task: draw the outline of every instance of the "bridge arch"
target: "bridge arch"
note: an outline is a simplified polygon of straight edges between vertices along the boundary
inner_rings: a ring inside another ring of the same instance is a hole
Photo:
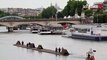
[[[21,23],[23,24],[18,24],[13,27],[16,27],[20,29],[26,29],[27,27],[30,28],[36,26],[43,26],[43,25],[36,23]]]
[[[35,25],[44,26],[42,24],[36,23],[31,23],[33,22],[29,23],[23,23],[25,22],[21,23],[17,23],[13,26],[15,27],[21,25]]]
[[[17,16],[3,16],[5,17],[1,17],[0,20],[14,20],[25,19],[23,17]]]
[[[0,23],[0,26],[4,26],[8,27],[8,25],[4,23]]]

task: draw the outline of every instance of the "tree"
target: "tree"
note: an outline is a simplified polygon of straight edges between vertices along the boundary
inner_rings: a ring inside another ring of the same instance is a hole
[[[74,4],[76,4],[75,0],[71,0],[73,1],[69,0],[67,3],[67,4],[63,10],[62,12],[64,16],[70,16],[68,15],[74,16],[75,14],[76,5]]]
[[[54,6],[51,6],[43,10],[42,14],[41,12],[42,18],[51,18],[53,16],[54,18],[57,10]]]
[[[101,9],[97,9],[97,12],[96,10],[95,15],[102,14],[103,14],[103,10]]]
[[[103,12],[103,10],[99,8],[100,9],[96,9],[98,10],[94,13],[94,23],[107,23],[107,13]]]
[[[0,11],[0,17],[7,16],[11,15],[8,13],[6,13],[2,11]]]
[[[57,18],[63,18],[64,17],[62,13],[60,12],[57,13]]]
[[[69,0],[67,3],[67,4],[63,10],[62,12],[64,16],[68,16],[69,15],[74,16],[75,14],[75,12],[77,12],[80,16],[83,9],[83,6],[87,4],[87,1],[81,1],[77,0],[79,1],[75,0]]]
[[[86,16],[89,17],[93,15],[93,11],[91,10],[86,10],[84,11]]]
[[[95,15],[94,18],[94,23],[107,23],[107,14],[98,14],[100,15]]]
[[[82,11],[83,11],[83,6],[87,4],[87,1],[78,1],[76,2],[77,6],[77,11],[79,16],[80,16]]]

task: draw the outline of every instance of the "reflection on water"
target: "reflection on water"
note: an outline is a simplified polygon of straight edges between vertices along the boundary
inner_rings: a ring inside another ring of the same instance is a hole
[[[0,33],[0,60],[85,60],[86,54],[87,51],[91,48],[96,49],[95,56],[96,60],[101,60],[101,59],[105,60],[107,59],[106,55],[107,57],[107,52],[106,54],[107,48],[107,41],[100,42],[96,41],[91,41],[79,40],[68,38],[61,37],[60,35],[41,35],[33,34],[28,31],[16,31],[13,33]],[[71,54],[70,56],[57,56],[53,54],[45,53],[31,50],[18,47],[12,45],[15,43],[16,43],[17,40],[23,41],[22,40],[26,43],[29,42],[31,42],[35,43],[36,47],[38,44],[42,44],[44,48],[46,48],[50,49],[55,50],[56,47],[66,48]]]

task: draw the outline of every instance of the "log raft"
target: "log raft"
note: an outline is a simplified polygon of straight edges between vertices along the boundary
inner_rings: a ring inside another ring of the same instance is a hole
[[[65,49],[62,50],[62,52],[57,52],[54,50],[46,49],[42,48],[44,49],[38,49],[38,47],[32,48],[28,47],[25,45],[20,45],[14,44],[14,46],[20,47],[28,49],[31,49],[36,51],[48,53],[58,55],[68,56],[69,54],[67,50]]]

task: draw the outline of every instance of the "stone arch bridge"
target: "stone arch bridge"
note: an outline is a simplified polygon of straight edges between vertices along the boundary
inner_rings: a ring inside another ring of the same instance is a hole
[[[29,19],[23,19],[19,17],[18,18],[15,16],[13,20],[13,15],[12,17],[11,15],[12,19],[10,17],[6,17],[0,18],[0,25],[4,25],[4,26],[8,27],[8,31],[12,32],[13,31],[13,27],[15,27],[19,25],[28,24],[38,24],[44,26],[49,25],[54,26],[60,23],[60,24],[63,23],[75,24],[79,24],[81,22],[77,20],[65,19],[57,19],[57,21],[54,19],[31,19],[33,20]],[[16,17],[17,19],[15,19]]]

